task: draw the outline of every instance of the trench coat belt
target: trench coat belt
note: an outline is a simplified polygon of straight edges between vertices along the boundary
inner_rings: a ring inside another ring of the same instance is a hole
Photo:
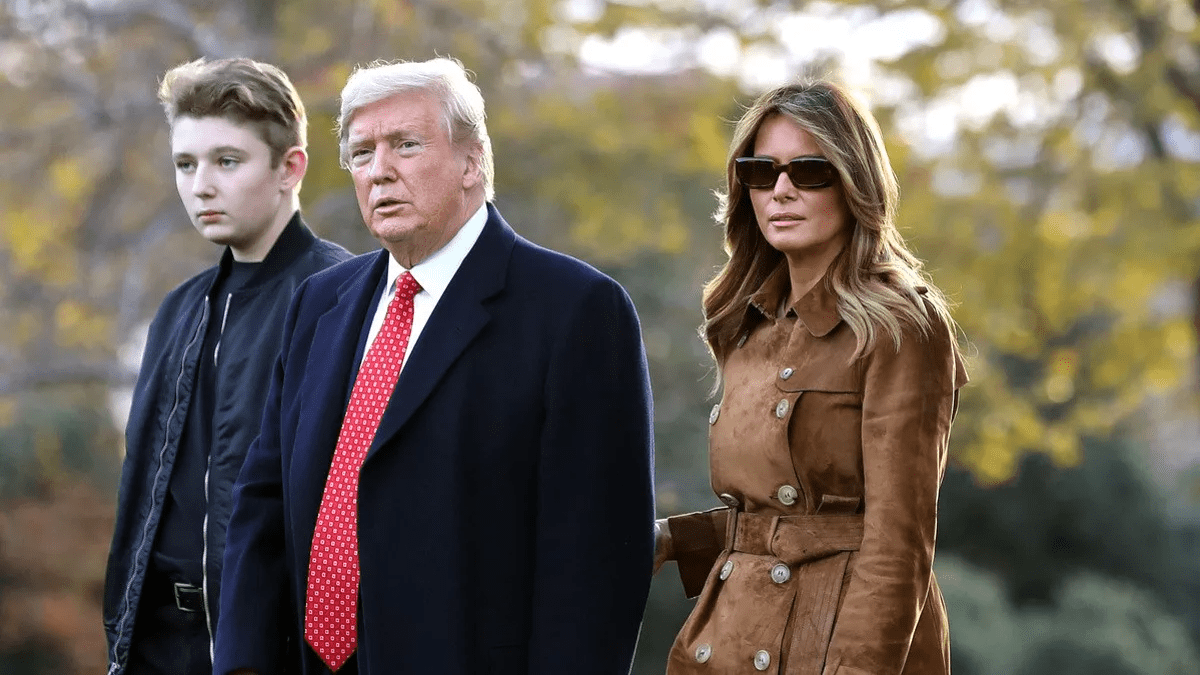
[[[773,516],[741,511],[738,515],[732,550],[759,555],[772,556],[789,565],[793,566],[826,557],[838,553],[859,550],[863,536],[863,516],[858,514],[843,514],[784,516]]]
[[[747,553],[774,557],[793,568],[792,581],[796,590],[790,615],[808,617],[795,623],[791,638],[789,663],[785,675],[822,675],[847,569],[852,552],[860,549],[863,536],[863,516],[856,514],[833,514],[790,516],[770,516],[744,512],[738,514],[732,550]]]

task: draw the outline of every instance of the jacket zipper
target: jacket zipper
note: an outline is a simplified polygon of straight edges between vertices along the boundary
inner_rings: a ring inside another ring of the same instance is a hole
[[[203,542],[202,549],[202,591],[205,617],[209,638],[210,664],[215,660],[215,637],[213,629],[209,597],[208,553],[209,487],[209,480],[212,462],[212,449],[210,446],[204,480],[205,512],[202,529]],[[218,362],[221,343],[226,325],[232,301],[232,293],[228,293],[217,340],[214,350],[214,377]]]
[[[170,443],[169,430],[180,403],[180,390],[187,364],[187,356],[196,342],[197,337],[202,333],[202,328],[207,325],[208,313],[208,303],[204,302],[202,312],[202,319],[185,348],[176,382],[174,399],[165,427],[167,431],[159,455],[159,461],[152,487],[151,496],[157,492],[157,486],[163,473],[165,453]],[[110,674],[116,672],[118,667],[116,650],[118,649],[124,635],[130,611],[130,595],[135,575],[131,573],[127,583],[124,597],[125,611],[120,622],[121,628],[114,643],[114,660],[109,670]],[[133,558],[133,563],[136,569],[137,562],[146,546],[150,520],[153,510],[147,513],[140,542]]]

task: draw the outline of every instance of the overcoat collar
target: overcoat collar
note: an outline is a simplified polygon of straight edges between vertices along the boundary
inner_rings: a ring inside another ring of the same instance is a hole
[[[810,290],[795,303],[787,309],[786,314],[797,316],[806,329],[815,337],[823,337],[831,332],[842,320],[838,311],[836,295],[829,289],[828,272]],[[749,299],[747,311],[757,310],[763,317],[773,321],[777,315],[776,311],[786,299],[790,291],[790,281],[786,265],[780,265]]]

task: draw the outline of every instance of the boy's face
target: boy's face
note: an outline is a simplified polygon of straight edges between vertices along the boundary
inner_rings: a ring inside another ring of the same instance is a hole
[[[280,218],[291,217],[291,186],[286,181],[286,161],[272,169],[269,147],[252,128],[221,117],[180,117],[176,118],[171,133],[171,147],[178,193],[193,224],[205,239],[217,244],[230,246],[238,260],[261,260],[274,242],[275,226]]]

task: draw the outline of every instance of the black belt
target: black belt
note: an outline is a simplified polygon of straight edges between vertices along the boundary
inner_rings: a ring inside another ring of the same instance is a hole
[[[204,611],[204,593],[201,587],[191,584],[176,581],[173,585],[173,590],[174,604],[179,610],[187,612],[199,612]]]

